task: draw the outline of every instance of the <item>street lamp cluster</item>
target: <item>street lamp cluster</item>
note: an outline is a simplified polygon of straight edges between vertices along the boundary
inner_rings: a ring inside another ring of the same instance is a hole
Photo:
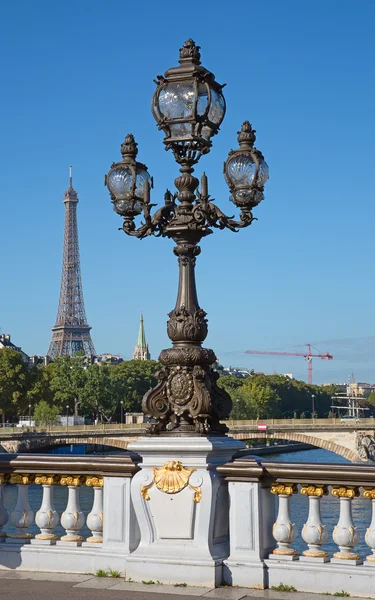
[[[151,192],[153,180],[144,164],[136,160],[138,151],[133,134],[127,135],[121,147],[122,161],[113,164],[105,179],[116,212],[124,219],[122,228],[126,234],[140,238],[153,235],[171,238],[176,244],[174,251],[179,263],[179,283],[176,306],[169,314],[167,331],[174,347],[162,351],[159,358],[162,368],[158,373],[159,384],[143,398],[143,412],[154,420],[149,429],[153,434],[171,430],[176,434],[192,434],[223,433],[228,429],[220,421],[228,417],[232,404],[229,395],[217,385],[218,374],[211,368],[217,358],[211,349],[202,348],[202,344],[207,335],[206,313],[199,307],[195,281],[195,261],[200,252],[199,242],[202,238],[212,233],[214,228],[236,231],[251,224],[253,220],[252,209],[263,200],[264,185],[268,178],[268,167],[261,152],[254,147],[255,133],[248,120],[244,122],[238,135],[239,149],[230,151],[224,166],[224,175],[231,194],[230,199],[240,211],[239,219],[225,215],[209,196],[207,175],[203,174],[200,182],[193,174],[195,165],[201,157],[210,151],[213,136],[217,134],[226,110],[223,88],[215,79],[214,75],[201,65],[199,47],[189,38],[180,50],[179,66],[170,69],[156,79],[157,86],[152,99],[152,111],[159,129],[163,130],[166,149],[172,151],[181,173],[174,181],[177,192],[166,191],[163,206],[152,215]],[[134,219],[142,213],[143,221],[137,226]]]

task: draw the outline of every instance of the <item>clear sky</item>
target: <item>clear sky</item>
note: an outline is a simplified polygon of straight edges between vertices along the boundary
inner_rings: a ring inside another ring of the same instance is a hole
[[[146,334],[153,358],[170,343],[165,332],[166,316],[175,303],[177,267],[170,240],[158,239],[135,240],[118,231],[122,220],[114,212],[102,178],[112,162],[120,159],[119,147],[128,131],[139,141],[139,159],[146,163],[156,182],[151,201],[161,203],[166,186],[171,187],[178,172],[171,153],[166,153],[149,107],[156,75],[177,64],[179,47],[191,36],[201,47],[202,63],[216,74],[217,81],[226,83],[227,114],[210,154],[199,163],[196,174],[207,171],[211,193],[225,212],[233,213],[221,168],[229,150],[236,145],[236,133],[244,119],[249,119],[257,131],[257,145],[264,153],[271,170],[265,200],[255,211],[259,220],[238,234],[217,231],[203,241],[197,268],[200,304],[208,312],[210,332],[205,345],[214,348],[222,363],[268,371],[290,372],[304,380],[307,375],[304,359],[245,356],[245,349],[302,351],[306,342],[334,355],[334,361],[314,361],[314,382],[345,381],[353,371],[357,380],[375,381],[374,293],[374,125],[375,3],[371,0],[238,0],[139,2],[104,0],[19,0],[0,4],[0,73],[1,77],[0,162],[2,273],[0,301],[0,328],[28,353],[46,354],[56,316],[60,281],[64,215],[63,194],[68,185],[68,167],[72,163],[74,184],[80,198],[78,209],[82,272],[86,310],[97,352],[113,352],[130,359],[136,342],[140,310],[144,314]]]

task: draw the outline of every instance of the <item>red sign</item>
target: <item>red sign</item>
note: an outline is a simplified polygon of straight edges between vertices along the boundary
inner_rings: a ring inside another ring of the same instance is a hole
[[[258,424],[258,430],[264,431],[267,430],[267,426],[268,428],[267,424]]]

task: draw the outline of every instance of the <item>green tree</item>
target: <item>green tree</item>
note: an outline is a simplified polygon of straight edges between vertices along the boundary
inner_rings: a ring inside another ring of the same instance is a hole
[[[56,403],[55,395],[51,387],[51,384],[55,368],[55,363],[52,362],[46,366],[38,365],[32,369],[31,375],[29,379],[27,395],[28,402],[34,405],[43,400],[51,406]]]
[[[50,384],[51,389],[58,404],[64,406],[73,404],[74,408],[74,414],[78,416],[78,410],[85,397],[85,392],[84,390],[87,378],[87,360],[84,355],[77,353],[74,357],[64,356],[55,361]]]
[[[122,392],[120,380],[114,375],[117,367],[113,366],[93,364],[87,368],[85,384],[82,393],[83,410],[91,412],[94,420],[98,420],[110,422],[118,407],[122,398]]]
[[[0,350],[0,408],[2,412],[2,419],[5,424],[6,414],[19,415],[26,409],[26,391],[29,374],[29,370],[28,365],[24,362],[20,353],[10,348],[5,348]]]
[[[34,411],[34,418],[37,423],[42,426],[49,425],[55,423],[60,413],[59,407],[55,405],[56,406],[51,406],[48,402],[44,400],[40,400],[35,406]]]
[[[368,405],[372,407],[375,407],[375,391],[372,391],[368,397],[367,400]]]
[[[268,418],[276,416],[279,411],[280,398],[275,390],[269,385],[263,381],[259,381],[254,377],[250,377],[244,381],[243,385],[237,392],[239,398],[245,401],[248,408],[249,418],[257,419],[262,418]]]
[[[132,360],[123,362],[114,368],[113,374],[115,379],[119,385],[119,394],[123,402],[124,409],[129,412],[140,412],[142,399],[144,395],[148,390],[156,385],[157,381],[155,374],[160,369],[160,365],[155,361],[143,361]]]

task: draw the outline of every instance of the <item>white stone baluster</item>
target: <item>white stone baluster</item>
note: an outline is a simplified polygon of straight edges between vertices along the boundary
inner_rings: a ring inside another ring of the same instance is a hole
[[[4,504],[4,486],[9,479],[9,475],[0,473],[0,542],[3,542],[8,535],[3,531],[3,527],[5,526],[9,519],[9,515],[7,510]]]
[[[35,521],[42,533],[35,535],[34,543],[54,544],[58,538],[56,534],[54,534],[53,529],[59,524],[59,514],[55,509],[53,502],[53,486],[58,480],[54,475],[37,475],[35,478],[35,483],[43,486],[43,492],[42,505],[36,514]]]
[[[365,565],[375,567],[375,488],[365,488],[364,493],[365,498],[371,499],[372,505],[372,519],[369,527],[366,532],[365,538],[366,544],[372,549],[372,554],[368,555],[366,559]]]
[[[308,550],[303,551],[301,560],[321,562],[329,562],[328,553],[322,549],[322,544],[326,542],[328,538],[328,532],[327,527],[322,524],[320,508],[320,503],[323,496],[328,495],[328,487],[325,485],[302,485],[301,494],[309,497],[309,512],[307,521],[303,527],[302,532],[302,537],[308,546]]]
[[[18,491],[17,502],[15,508],[10,515],[10,521],[16,529],[16,533],[10,535],[6,540],[10,542],[17,540],[23,543],[29,543],[33,535],[27,531],[34,520],[34,514],[29,505],[28,494],[29,484],[34,482],[34,475],[11,474],[9,483],[17,485]]]
[[[277,519],[272,528],[272,534],[278,545],[269,558],[292,560],[296,559],[298,555],[297,551],[290,546],[296,538],[298,533],[296,525],[291,522],[289,510],[290,499],[292,495],[298,493],[298,488],[296,484],[280,484],[274,483],[271,488],[271,493],[277,495],[279,500],[279,506]]]
[[[348,564],[358,565],[363,563],[358,554],[352,551],[359,540],[359,535],[358,528],[354,527],[352,515],[352,499],[359,496],[359,489],[355,486],[334,486],[332,490],[332,495],[340,498],[340,514],[338,523],[334,529],[333,534],[333,540],[339,547],[340,551],[335,553],[331,562],[339,564],[346,560]]]
[[[103,543],[103,487],[104,481],[103,477],[97,477],[87,476],[85,483],[86,486],[93,487],[94,491],[94,497],[92,509],[88,515],[86,523],[88,528],[92,531],[92,535],[85,541],[89,543]]]
[[[66,531],[66,535],[62,536],[60,540],[56,544],[67,543],[74,544],[78,546],[82,544],[84,538],[78,533],[84,524],[85,520],[84,514],[81,510],[79,500],[79,486],[81,485],[83,477],[79,476],[64,476],[60,478],[60,484],[68,487],[68,501],[67,506],[61,517],[61,524]]]

